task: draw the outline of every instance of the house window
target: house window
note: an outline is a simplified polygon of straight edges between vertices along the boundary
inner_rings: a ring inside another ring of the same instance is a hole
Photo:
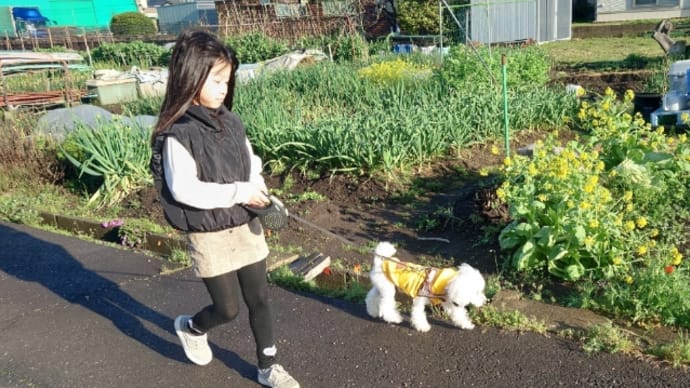
[[[680,0],[634,0],[634,7],[647,7],[656,6],[671,7],[675,7],[679,6]]]

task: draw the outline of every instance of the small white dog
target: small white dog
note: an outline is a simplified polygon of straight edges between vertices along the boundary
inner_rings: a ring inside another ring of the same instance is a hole
[[[396,306],[395,294],[398,289],[413,298],[411,312],[411,326],[418,331],[426,332],[430,329],[425,310],[427,304],[440,304],[454,325],[463,329],[475,328],[465,308],[469,304],[480,307],[487,301],[484,293],[485,281],[480,272],[468,264],[463,264],[459,267],[442,269],[426,267],[417,264],[402,262],[395,258],[396,249],[390,242],[380,242],[375,250],[374,261],[370,274],[372,286],[366,297],[367,314],[375,318],[381,318],[388,323],[401,323],[402,318]]]

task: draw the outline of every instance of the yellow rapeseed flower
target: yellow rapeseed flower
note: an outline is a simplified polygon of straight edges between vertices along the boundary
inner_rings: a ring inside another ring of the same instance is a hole
[[[625,230],[630,231],[634,230],[635,228],[635,223],[632,221],[626,221],[624,225]]]
[[[587,236],[584,240],[584,244],[586,248],[591,248],[594,244],[595,240],[590,236]]]
[[[644,216],[640,216],[636,221],[636,224],[638,228],[642,229],[643,228],[647,225],[648,222]]]
[[[680,116],[682,123],[683,123],[687,124],[690,120],[690,115],[687,113],[685,112],[680,115]]]
[[[629,89],[628,88],[625,92],[624,96],[624,100],[629,101],[633,101],[635,94],[633,90]]]
[[[503,188],[499,188],[496,190],[496,194],[498,198],[502,201],[506,202],[507,200],[507,196],[506,192]]]
[[[651,230],[649,235],[653,238],[658,236],[659,234],[659,230],[655,228]]]
[[[626,284],[632,284],[634,280],[633,280],[632,276],[628,275],[623,278],[625,279],[623,279]]]
[[[613,97],[615,93],[611,87],[607,87],[605,90],[605,96],[611,97],[612,95]]]
[[[648,248],[646,245],[642,245],[637,248],[637,254],[641,256],[646,254],[648,252]]]
[[[491,154],[495,155],[499,155],[500,154],[500,150],[496,145],[492,145],[490,149]]]
[[[606,188],[602,188],[599,193],[600,197],[600,203],[607,203],[611,201],[612,200],[611,193]]]
[[[614,265],[618,265],[622,264],[622,258],[619,256],[617,256],[613,258],[612,262]]]
[[[588,226],[591,228],[597,228],[599,225],[599,223],[597,219],[593,219],[589,221]]]
[[[678,252],[676,252],[672,257],[672,264],[677,266],[681,264],[683,256]]]
[[[623,200],[627,202],[630,202],[632,200],[633,196],[633,195],[632,191],[625,191],[624,195],[623,196]]]

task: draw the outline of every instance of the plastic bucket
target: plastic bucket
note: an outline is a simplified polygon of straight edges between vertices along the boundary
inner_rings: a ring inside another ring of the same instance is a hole
[[[634,112],[637,113],[637,112],[641,113],[645,121],[649,122],[650,118],[650,114],[661,106],[662,98],[661,94],[651,93],[640,93],[635,95],[634,100]]]

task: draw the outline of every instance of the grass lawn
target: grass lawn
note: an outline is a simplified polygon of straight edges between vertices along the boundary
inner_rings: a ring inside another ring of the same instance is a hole
[[[553,59],[556,63],[569,66],[581,66],[589,64],[597,64],[604,66],[616,67],[616,64],[626,63],[632,60],[650,63],[662,63],[665,56],[664,52],[658,43],[648,35],[640,37],[614,37],[579,39],[575,39],[545,43],[541,46]]]

